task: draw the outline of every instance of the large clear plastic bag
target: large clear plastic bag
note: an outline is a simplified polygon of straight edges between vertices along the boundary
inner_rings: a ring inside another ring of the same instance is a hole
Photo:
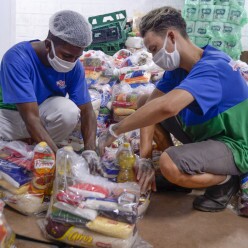
[[[32,151],[30,146],[22,142],[9,142],[0,152],[1,156],[0,161],[0,184],[2,197],[6,204],[18,211],[26,215],[38,214],[48,209],[48,203],[50,198],[55,167],[55,158],[52,151],[45,142],[38,143]],[[8,155],[4,156],[4,151]]]
[[[104,178],[97,176],[90,175],[87,167],[84,161],[80,162],[80,157],[71,150],[63,148],[57,152],[56,171],[56,176],[53,191],[53,196],[47,216],[42,228],[47,237],[59,240],[68,244],[84,247],[99,247],[99,244],[114,248],[131,247],[137,238],[137,232],[135,226],[138,212],[137,208],[140,195],[140,187],[135,183],[126,183],[118,184],[111,182]]]

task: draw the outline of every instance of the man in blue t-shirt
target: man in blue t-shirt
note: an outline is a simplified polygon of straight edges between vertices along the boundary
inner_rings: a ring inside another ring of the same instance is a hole
[[[58,149],[56,144],[67,138],[81,119],[81,129],[84,142],[85,151],[82,155],[92,164],[96,163],[98,159],[95,151],[96,147],[95,141],[96,137],[96,119],[85,79],[85,72],[78,58],[82,55],[83,50],[91,43],[92,39],[91,27],[87,20],[81,15],[75,11],[64,10],[56,13],[49,19],[49,32],[47,38],[43,41],[36,40],[21,42],[15,45],[6,52],[1,62],[0,81],[0,138],[6,140],[22,140],[31,137],[35,142],[46,141],[55,153]]]
[[[154,171],[151,165],[152,147],[152,138],[157,137],[157,143],[163,152],[160,158],[159,165],[163,177],[174,184],[187,188],[207,188],[204,194],[195,198],[193,205],[195,209],[214,212],[225,209],[232,196],[236,194],[239,188],[239,174],[248,172],[248,133],[247,129],[248,115],[248,87],[239,70],[235,71],[230,64],[231,58],[226,54],[210,46],[199,48],[190,41],[186,31],[186,24],[179,11],[169,7],[162,7],[151,11],[141,19],[140,32],[146,46],[153,55],[153,61],[167,72],[145,104],[134,113],[117,124],[110,125],[108,132],[99,139],[99,148],[102,155],[105,146],[108,146],[123,133],[141,128],[141,143],[137,177],[142,191],[146,191],[148,187],[154,187]],[[180,146],[173,146],[169,133],[171,133],[184,144]]]

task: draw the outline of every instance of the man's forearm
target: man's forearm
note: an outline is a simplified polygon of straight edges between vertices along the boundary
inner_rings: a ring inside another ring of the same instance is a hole
[[[38,143],[42,141],[45,141],[55,153],[57,152],[58,148],[51,138],[46,130],[39,119],[36,118],[35,120],[31,120],[26,123],[26,127],[31,137],[34,141]]]
[[[154,133],[155,126],[153,125],[152,125],[140,129],[140,157],[145,158],[151,158],[152,154],[152,145]]]
[[[85,150],[96,150],[96,132],[97,126],[96,117],[94,111],[90,111],[89,113],[82,115],[81,113],[81,129],[84,142],[84,146]]]

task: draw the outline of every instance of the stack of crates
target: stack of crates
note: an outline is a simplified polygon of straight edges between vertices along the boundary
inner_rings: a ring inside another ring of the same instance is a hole
[[[109,13],[107,14],[89,17],[88,19],[92,27],[93,43],[86,49],[91,50],[100,50],[109,55],[113,55],[114,54],[125,46],[125,42],[128,36],[128,33],[131,32],[131,25],[127,21],[127,16],[125,10],[121,10],[121,11]]]

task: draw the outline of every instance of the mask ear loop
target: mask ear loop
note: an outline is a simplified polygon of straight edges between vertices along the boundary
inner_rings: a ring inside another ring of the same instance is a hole
[[[164,42],[163,48],[167,54],[171,54],[175,51],[176,51],[177,47],[176,44],[176,40],[174,46],[174,51],[170,53],[165,49],[166,45],[167,45],[168,35],[167,33],[167,35]]]

